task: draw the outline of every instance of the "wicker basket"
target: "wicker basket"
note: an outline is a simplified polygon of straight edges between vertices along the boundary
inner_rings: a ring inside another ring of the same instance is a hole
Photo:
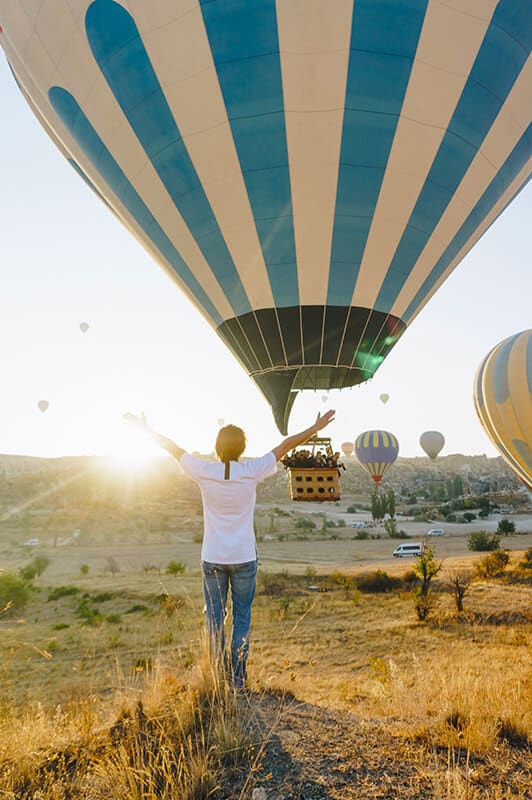
[[[341,496],[341,491],[338,468],[324,468],[312,467],[310,468],[288,468],[289,490],[291,500],[300,501],[315,501],[319,502],[340,500]]]

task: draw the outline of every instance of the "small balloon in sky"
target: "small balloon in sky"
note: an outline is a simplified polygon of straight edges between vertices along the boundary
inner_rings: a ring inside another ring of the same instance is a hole
[[[87,322],[81,322],[79,326],[80,329],[82,333],[86,333],[90,326],[89,325]]]
[[[385,404],[388,402],[389,398],[389,394],[385,393],[381,393],[383,394],[380,394],[380,399],[383,404]]]
[[[421,434],[419,441],[422,448],[432,461],[436,458],[443,447],[445,443],[445,439],[442,433],[438,431],[426,431]]]
[[[37,405],[41,413],[45,413],[49,407],[49,402],[46,400],[40,400]]]
[[[351,456],[353,452],[354,448],[354,443],[350,441],[346,441],[341,444],[341,447],[343,454],[347,457]]]
[[[219,427],[221,427],[223,426],[225,421],[224,420],[223,418],[218,418],[217,423]]]
[[[322,395],[321,399],[323,403],[326,403],[328,400],[328,395]]]

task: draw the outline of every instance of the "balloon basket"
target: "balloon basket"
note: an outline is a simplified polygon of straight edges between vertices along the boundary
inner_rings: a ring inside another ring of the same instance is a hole
[[[318,502],[335,501],[341,499],[341,489],[338,468],[287,468],[290,499],[294,501],[313,501]]]
[[[294,501],[310,501],[319,502],[336,501],[341,498],[340,474],[339,465],[331,466],[312,464],[316,457],[316,447],[326,459],[333,459],[333,454],[330,438],[314,436],[306,444],[292,452],[283,462],[287,470],[290,499]],[[303,461],[298,465],[299,456],[304,456]]]

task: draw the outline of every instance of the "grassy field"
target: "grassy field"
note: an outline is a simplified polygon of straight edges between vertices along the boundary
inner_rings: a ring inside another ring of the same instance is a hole
[[[0,616],[0,796],[45,799],[73,797],[197,798],[250,796],[250,725],[210,674],[202,654],[203,606],[199,568],[200,545],[196,529],[181,528],[144,542],[137,536],[118,542],[30,548],[6,546],[1,554],[1,569],[14,574],[38,554],[50,560],[41,576],[35,578],[24,610],[8,609]],[[502,771],[529,752],[532,727],[531,571],[519,568],[525,550],[532,545],[532,534],[505,537],[502,544],[510,549],[510,562],[500,577],[473,580],[465,596],[463,613],[458,614],[447,581],[457,569],[472,568],[485,554],[467,551],[467,529],[434,543],[443,568],[435,580],[435,605],[426,622],[417,619],[412,596],[412,561],[392,559],[393,541],[385,537],[354,541],[352,528],[319,529],[301,534],[291,520],[262,507],[257,522],[259,538],[275,536],[260,543],[261,563],[254,613],[250,668],[251,689],[256,697],[278,692],[318,707],[356,714],[358,719],[379,720],[398,738],[427,748],[483,755],[499,751]],[[86,753],[92,776],[98,773],[102,792],[61,794],[57,786],[67,784],[66,772],[47,793],[35,794],[35,787],[47,785],[41,769],[53,753],[73,753]],[[118,748],[136,776],[127,787],[119,776],[125,771],[109,743],[109,733],[124,715],[135,734]],[[457,791],[449,797],[528,797],[519,781],[508,794]],[[227,772],[240,775],[238,794],[223,794],[221,777]],[[165,794],[160,790],[161,774],[167,782],[181,780],[179,794]],[[151,731],[148,739],[159,742],[142,755],[143,725]],[[165,571],[172,560],[181,562],[184,572],[173,576]],[[108,786],[100,773],[115,776]],[[164,765],[155,753],[166,752]]]

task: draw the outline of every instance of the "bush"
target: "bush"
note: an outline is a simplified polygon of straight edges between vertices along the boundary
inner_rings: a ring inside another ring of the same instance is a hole
[[[483,507],[479,512],[478,517],[481,519],[485,519],[489,516],[490,512],[489,508],[488,508]]]
[[[48,590],[48,602],[56,600],[62,597],[75,595],[80,591],[78,587],[72,586],[59,586]]]
[[[0,615],[5,608],[7,613],[8,608],[17,609],[23,608],[27,603],[29,596],[29,588],[26,581],[10,573],[0,574]]]
[[[370,537],[370,532],[365,529],[357,529],[357,530],[353,538],[357,540],[368,540]]]
[[[183,562],[179,561],[179,562],[172,560],[168,564],[165,570],[166,574],[175,575],[182,574],[185,572],[186,566]]]
[[[472,551],[492,551],[500,549],[500,538],[494,533],[491,537],[484,531],[479,531],[470,534],[467,541],[468,543],[468,549]]]
[[[476,519],[476,514],[475,514],[471,512],[466,512],[463,514],[463,518],[464,518],[466,522],[470,522]]]
[[[451,512],[446,514],[445,519],[448,522],[456,522],[457,520],[457,516],[455,513]]]
[[[509,563],[510,557],[509,552],[505,550],[498,550],[491,553],[475,565],[475,571],[478,576],[482,578],[489,578],[501,574]]]
[[[392,577],[386,572],[380,569],[373,572],[357,576],[356,580],[356,584],[359,590],[364,593],[380,593],[387,592],[400,587],[402,582],[400,578]]]
[[[528,548],[525,552],[522,560],[519,565],[521,568],[528,569],[532,569],[532,548]]]
[[[44,556],[35,556],[32,560],[26,567],[20,568],[19,573],[22,578],[27,581],[32,581],[35,577],[39,577],[46,569],[50,562],[48,558]]]
[[[316,524],[311,520],[307,518],[299,518],[294,526],[298,529],[306,529],[308,530],[316,528]]]
[[[346,513],[356,513],[357,511],[357,506],[355,505],[351,505],[347,507]]]
[[[515,523],[506,519],[501,519],[498,524],[497,532],[502,534],[507,535],[515,532]]]
[[[86,576],[89,574],[89,566],[86,564],[84,564],[80,566],[80,571],[81,575]]]

